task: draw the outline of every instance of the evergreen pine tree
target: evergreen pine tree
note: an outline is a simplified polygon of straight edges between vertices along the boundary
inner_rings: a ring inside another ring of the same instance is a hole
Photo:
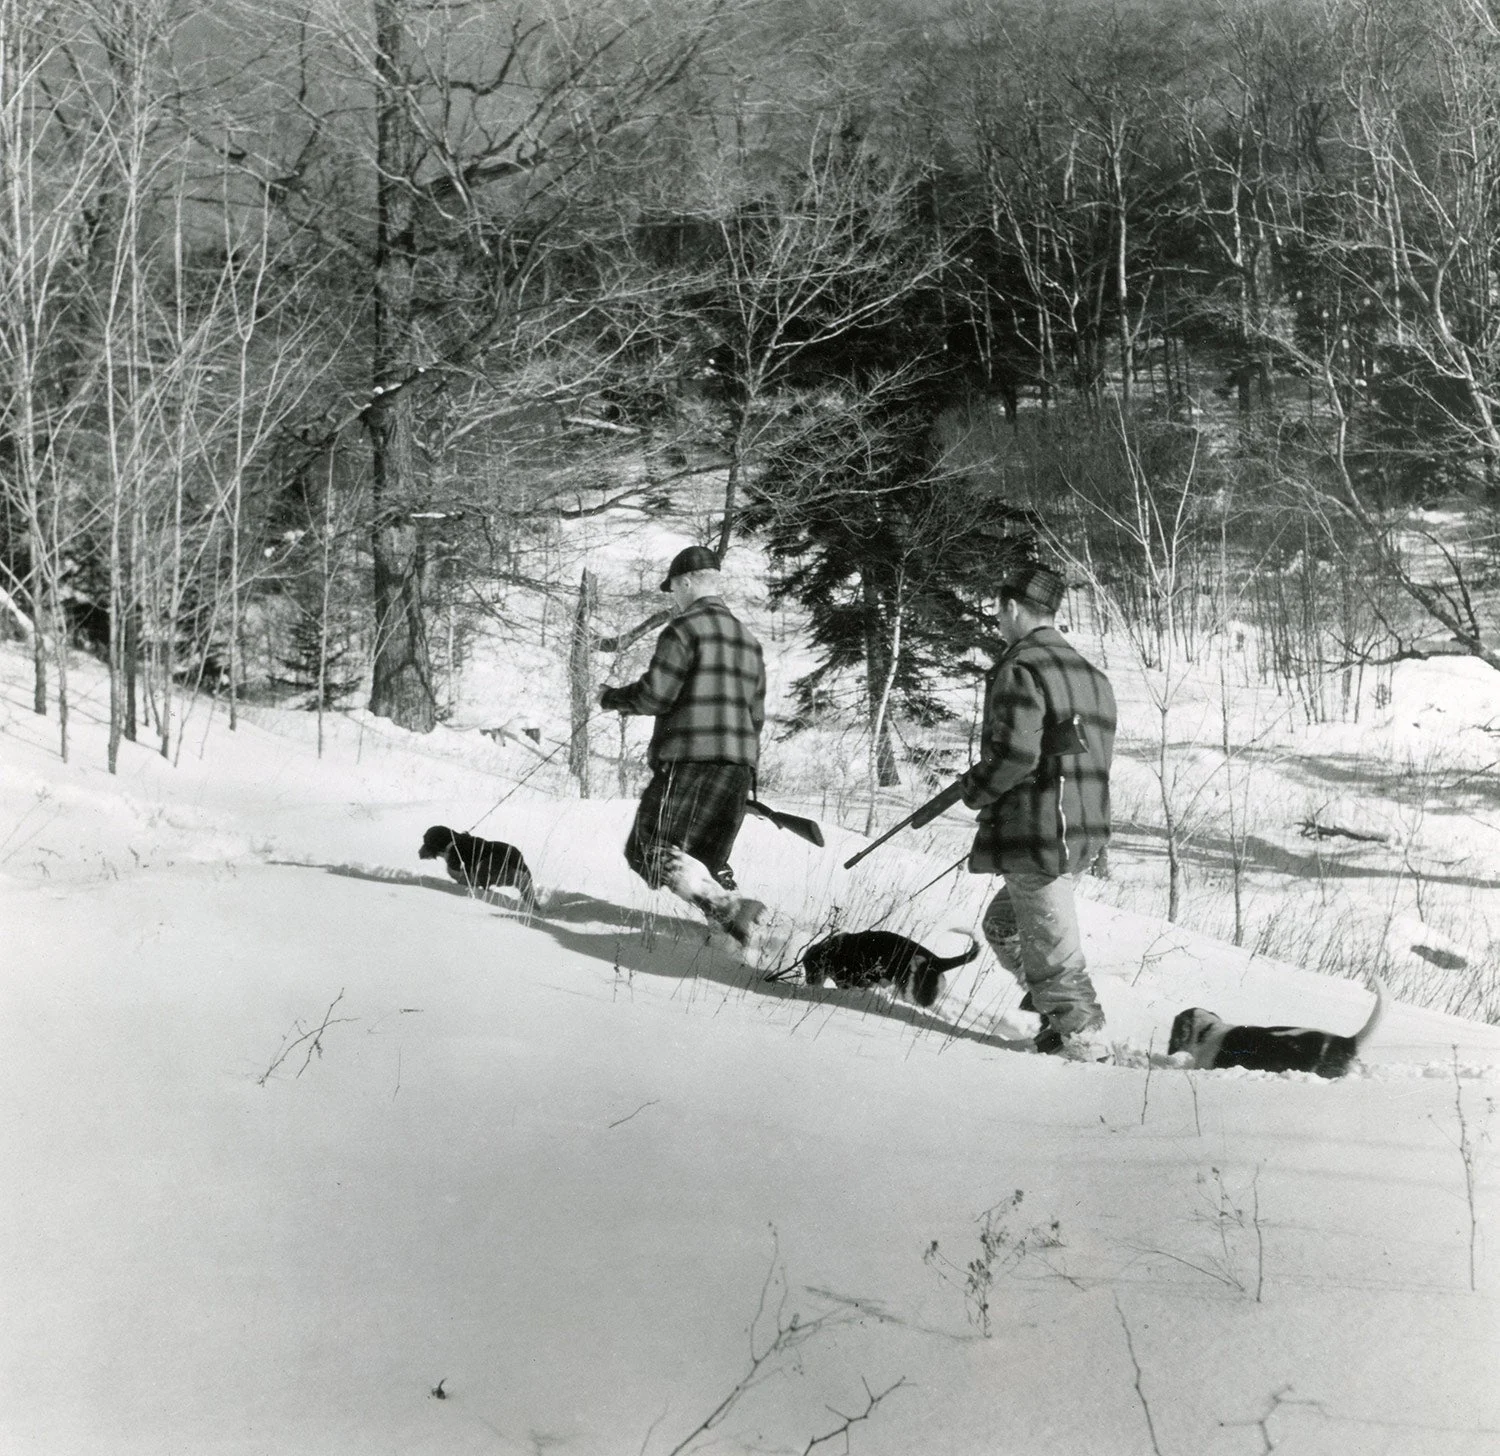
[[[297,594],[292,599],[294,614],[287,632],[287,651],[278,659],[287,672],[272,677],[273,684],[307,695],[301,706],[308,711],[331,710],[360,685],[362,674],[353,667],[353,640],[346,617],[335,608],[324,609],[319,593]]]

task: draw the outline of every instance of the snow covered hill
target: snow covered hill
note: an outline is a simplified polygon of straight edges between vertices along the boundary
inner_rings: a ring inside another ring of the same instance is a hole
[[[1500,1028],[1397,1004],[1348,1081],[1057,1063],[1016,1050],[1031,1028],[1006,980],[983,955],[931,1011],[761,980],[630,875],[619,857],[632,803],[568,799],[531,750],[448,727],[419,740],[358,714],[336,720],[320,760],[305,716],[255,709],[235,733],[199,712],[177,766],[127,744],[117,778],[103,772],[103,683],[80,663],[72,762],[57,759],[53,725],[32,715],[21,652],[0,648],[0,1288],[0,1449],[29,1456],[567,1452],[655,1456],[690,1451],[1222,1455],[1500,1452],[1494,1127]],[[1092,963],[1114,1035],[1159,1050],[1176,1010],[1201,1003],[1232,1019],[1354,1029],[1369,993],[1096,899],[1083,910]],[[808,935],[833,905],[946,948],[989,895],[987,883],[955,876],[910,900],[958,851],[942,838],[897,842],[847,875],[839,865],[861,838],[830,823],[825,852],[751,820],[736,861]],[[542,887],[542,911],[528,923],[507,895],[471,900],[415,854],[428,823],[476,829],[521,845]]]

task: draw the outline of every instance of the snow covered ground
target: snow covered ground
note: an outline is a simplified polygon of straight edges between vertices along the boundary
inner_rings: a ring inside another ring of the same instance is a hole
[[[483,1453],[821,1452],[1101,1456],[1500,1452],[1500,1267],[1493,1134],[1500,1028],[1398,1003],[1347,1081],[1060,1063],[1018,1051],[1034,1024],[987,955],[959,974],[933,1012],[759,979],[628,873],[619,855],[633,803],[561,797],[562,779],[532,751],[450,726],[418,739],[358,713],[334,719],[320,760],[307,714],[251,709],[235,733],[200,706],[175,768],[144,745],[125,745],[117,777],[104,772],[102,678],[78,664],[72,761],[57,758],[54,723],[32,715],[23,652],[0,647],[0,1450],[20,1456],[352,1456]],[[1368,1013],[1369,992],[1176,927],[1101,885],[1083,910],[1090,954],[1113,1036],[1160,1050],[1175,1011],[1199,1003],[1237,1020],[1354,1030]],[[956,948],[992,886],[959,876],[910,901],[963,847],[959,815],[942,834],[900,839],[847,874],[839,866],[862,838],[829,822],[824,852],[749,820],[735,858],[742,877],[809,934],[831,907]],[[423,829],[440,821],[521,845],[542,887],[542,911],[527,924],[508,895],[472,900],[415,855]],[[1408,675],[1383,729],[1446,743],[1483,723],[1438,667]],[[1493,889],[1489,842],[1460,845],[1475,889]],[[1328,759],[1369,751],[1347,731]]]

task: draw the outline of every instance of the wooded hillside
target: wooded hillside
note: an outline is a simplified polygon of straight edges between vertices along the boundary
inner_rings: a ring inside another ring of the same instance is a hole
[[[437,721],[468,630],[525,588],[575,617],[581,567],[558,548],[560,521],[623,506],[646,512],[709,482],[719,505],[704,537],[728,552],[752,532],[779,566],[773,590],[808,610],[822,665],[799,685],[799,713],[813,718],[852,671],[885,777],[896,772],[888,717],[941,714],[936,685],[983,662],[997,571],[1018,550],[1054,556],[1150,660],[1247,627],[1260,635],[1262,668],[1314,718],[1352,710],[1364,666],[1432,652],[1463,652],[1500,668],[1496,512],[1500,497],[1500,12],[1486,0],[1177,3],[1001,0],[855,6],[751,0],[600,0],[586,5],[0,0],[0,617],[35,644],[35,710],[56,713],[66,753],[68,651],[93,649],[111,665],[112,745],[150,731],[169,755],[183,693],[291,695],[323,710],[368,681],[370,709],[419,732]]]

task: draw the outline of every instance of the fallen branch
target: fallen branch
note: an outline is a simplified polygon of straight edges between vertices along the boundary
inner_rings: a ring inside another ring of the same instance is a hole
[[[614,433],[632,437],[640,436],[640,428],[620,424],[595,417],[580,415],[564,416],[564,423],[578,427]]]
[[[1301,821],[1299,826],[1301,835],[1306,838],[1323,839],[1338,837],[1346,838],[1353,841],[1383,844],[1389,843],[1390,836],[1384,833],[1367,831],[1359,831],[1340,826],[1323,824],[1312,817]]]
[[[0,607],[4,608],[13,619],[24,636],[29,639],[33,636],[35,631],[32,621],[5,588],[0,587]]]

